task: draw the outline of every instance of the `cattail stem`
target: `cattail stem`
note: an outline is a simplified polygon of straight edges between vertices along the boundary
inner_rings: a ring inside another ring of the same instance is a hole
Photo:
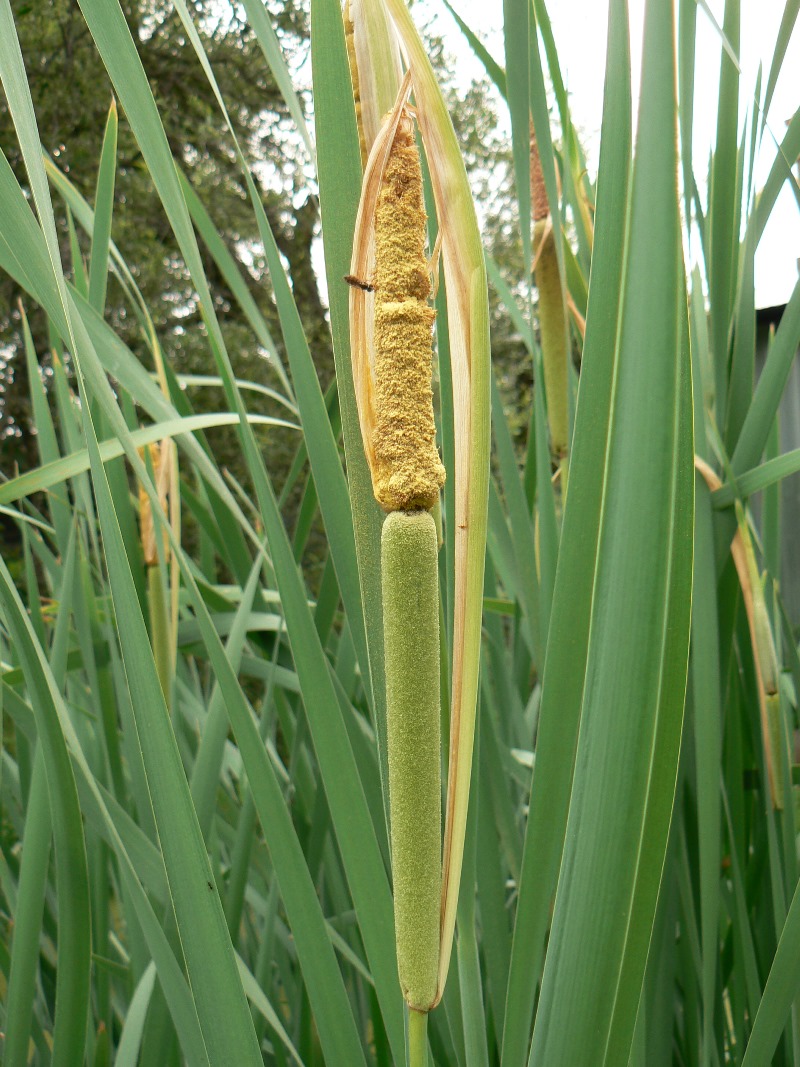
[[[772,788],[772,797],[773,807],[777,810],[783,810],[786,781],[784,770],[784,752],[786,745],[786,738],[779,692],[766,693],[765,699],[769,740],[771,749],[773,775]]]
[[[436,1000],[440,933],[441,858],[440,684],[439,675],[439,609],[436,525],[427,511],[389,513],[382,530],[382,578],[387,696],[387,721],[391,839],[397,955],[400,983],[408,1006],[425,1013]]]
[[[408,1067],[427,1067],[427,1022],[428,1016],[427,1012],[419,1012],[409,1007],[408,1012],[408,1035],[407,1039],[408,1059]]]

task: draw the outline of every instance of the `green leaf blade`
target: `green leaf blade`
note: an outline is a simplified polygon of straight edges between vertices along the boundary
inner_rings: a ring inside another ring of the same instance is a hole
[[[664,44],[675,36],[671,5],[649,3],[646,17],[642,95],[611,407],[576,766],[562,864],[530,1060],[532,1065],[620,1064],[629,1056],[666,845],[676,780],[687,666],[692,563],[693,479],[692,409],[688,349],[684,339],[685,298],[677,206],[674,55]]]

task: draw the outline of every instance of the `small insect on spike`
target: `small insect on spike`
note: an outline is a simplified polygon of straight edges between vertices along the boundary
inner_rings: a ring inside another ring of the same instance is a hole
[[[436,449],[431,380],[433,309],[427,304],[432,288],[425,255],[426,219],[423,203],[421,167],[410,118],[405,113],[399,122],[383,178],[375,215],[375,376],[374,491],[379,503],[387,511],[433,507],[446,474]]]
[[[353,275],[345,275],[343,280],[353,287],[360,289],[365,292],[375,292],[375,286],[358,278]]]

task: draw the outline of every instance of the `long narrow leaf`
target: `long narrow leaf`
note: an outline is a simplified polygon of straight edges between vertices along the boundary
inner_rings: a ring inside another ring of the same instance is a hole
[[[671,6],[650,2],[646,12],[642,93],[623,284],[599,531],[576,768],[554,915],[531,1051],[531,1064],[625,1063],[629,1056],[666,848],[676,779],[687,668],[691,592],[693,486],[690,366],[683,328],[685,301],[678,218],[674,57],[666,43],[675,39]]]

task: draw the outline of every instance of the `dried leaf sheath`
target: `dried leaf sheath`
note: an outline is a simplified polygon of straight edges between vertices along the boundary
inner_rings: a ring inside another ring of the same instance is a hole
[[[383,5],[370,0],[348,0],[345,23],[347,36],[348,55],[354,88],[358,83],[358,97],[357,104],[359,135],[362,140],[362,169],[365,164],[374,143],[379,136],[385,115],[393,109],[404,76],[397,39],[388,22],[388,17]],[[357,71],[353,77],[353,66]]]
[[[166,510],[172,475],[172,448],[170,440],[165,440],[159,445],[150,445],[146,448],[153,466],[154,480],[162,506]],[[144,487],[140,485],[139,490],[140,518],[142,547],[145,562],[148,567],[158,566],[158,554],[155,528],[150,499]],[[142,447],[139,451],[140,458],[144,460],[146,450]],[[166,537],[162,535],[165,554],[167,550]]]
[[[375,337],[376,423],[373,441],[375,453],[374,487],[377,500],[387,511],[433,507],[446,474],[436,449],[431,382],[433,309],[427,304],[431,289],[427,264],[424,253],[426,216],[423,208],[421,168],[410,119],[400,119],[384,177],[376,211]]]
[[[351,10],[350,0],[346,0],[343,12],[348,63],[350,70],[361,154],[362,167],[366,164],[368,152],[365,137],[358,64],[356,59],[355,28]]]
[[[353,250],[350,272],[353,277],[366,280],[373,278],[375,271],[375,247],[374,226],[382,180],[403,108],[411,92],[410,76],[406,75],[393,110],[384,123],[372,146],[365,170],[353,241]],[[363,446],[374,484],[375,476],[375,459],[373,439],[375,427],[374,338],[374,319],[375,293],[353,284],[350,288],[350,327],[353,380]]]
[[[784,790],[780,751],[782,730],[776,725],[780,714],[777,677],[778,671],[774,645],[764,598],[764,591],[758,572],[746,520],[742,511],[737,508],[737,529],[731,544],[731,554],[740,583],[751,639],[758,694],[759,710],[768,786],[773,808],[782,811]],[[712,492],[722,488],[722,482],[710,466],[700,457],[695,455],[695,466]]]

